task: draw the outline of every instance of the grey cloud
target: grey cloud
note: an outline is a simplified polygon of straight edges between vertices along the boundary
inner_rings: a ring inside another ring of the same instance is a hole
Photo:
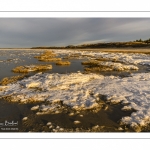
[[[102,41],[106,42],[111,41],[126,41],[138,39],[140,38],[145,39],[150,38],[150,18],[0,18],[0,47],[21,47],[44,46],[64,46],[72,44],[76,45],[81,43]]]

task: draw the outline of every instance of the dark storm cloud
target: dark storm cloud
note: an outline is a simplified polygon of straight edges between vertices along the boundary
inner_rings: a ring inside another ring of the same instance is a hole
[[[0,21],[0,47],[22,47],[45,46],[64,46],[72,44],[76,45],[77,44],[90,43],[104,41],[104,42],[117,41],[126,41],[138,39],[140,38],[145,39],[150,38],[150,19],[142,18],[144,19],[136,18],[137,19],[129,18],[66,18],[42,18],[38,19],[34,18],[26,18],[22,19],[18,18],[9,18],[5,19],[1,18]]]

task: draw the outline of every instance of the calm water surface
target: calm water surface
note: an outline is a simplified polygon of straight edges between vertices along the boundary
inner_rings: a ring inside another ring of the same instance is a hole
[[[29,65],[34,64],[32,65],[41,64],[50,64],[54,67],[50,70],[45,71],[43,72],[54,73],[67,73],[81,71],[81,73],[84,69],[81,63],[84,60],[74,60],[76,59],[69,60],[71,63],[71,65],[67,66],[61,66],[55,65],[55,62],[45,62],[39,61],[33,57],[39,55],[44,51],[42,50],[37,51],[33,50],[0,50],[0,80],[5,77],[9,77],[17,75],[21,75],[21,73],[13,73],[11,70],[16,67],[18,66]],[[36,73],[38,72],[32,72],[32,74]],[[64,56],[59,56],[62,57]]]

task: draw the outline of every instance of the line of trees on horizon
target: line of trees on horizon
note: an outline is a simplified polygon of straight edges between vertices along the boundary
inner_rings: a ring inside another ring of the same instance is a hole
[[[138,39],[140,40],[138,40],[126,42],[107,42],[109,43],[104,42],[91,44],[85,44],[79,45],[73,46],[75,45],[61,46],[62,47],[56,46],[52,46],[46,47],[42,46],[38,47],[32,47],[32,49],[70,49],[68,48],[73,49],[82,48],[80,49],[89,48],[119,48],[134,47],[132,48],[136,47],[134,48],[143,47],[149,47],[150,49],[150,38],[146,40]]]
[[[141,42],[150,43],[150,38],[146,40],[138,39],[140,40],[136,40],[133,42]]]

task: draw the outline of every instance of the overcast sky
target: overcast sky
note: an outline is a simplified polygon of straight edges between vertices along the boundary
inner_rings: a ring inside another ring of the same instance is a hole
[[[144,18],[143,19],[137,18],[104,18],[36,18],[22,18],[24,19],[18,18],[0,18],[0,47],[23,47],[46,46],[61,46],[74,45],[88,43],[92,43],[118,41],[127,41],[139,39],[146,39],[150,38],[150,18]]]

